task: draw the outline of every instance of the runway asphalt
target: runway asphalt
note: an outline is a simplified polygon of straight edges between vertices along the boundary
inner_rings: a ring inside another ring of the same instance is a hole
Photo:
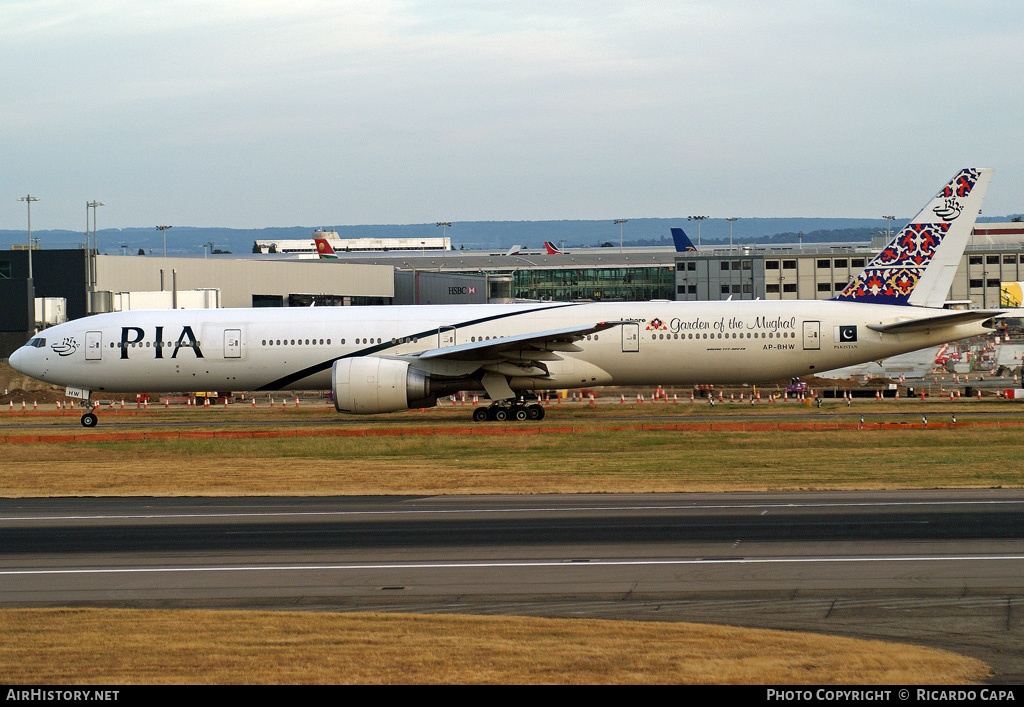
[[[994,666],[1000,683],[1024,681],[1024,490],[893,491],[889,492],[425,497],[0,499],[0,605],[5,606],[53,606],[240,607],[488,613],[724,623],[890,639],[946,648],[977,657]]]

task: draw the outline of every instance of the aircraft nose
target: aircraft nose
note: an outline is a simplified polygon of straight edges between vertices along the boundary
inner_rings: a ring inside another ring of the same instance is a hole
[[[25,373],[22,368],[24,364],[24,347],[21,347],[12,353],[9,359],[9,364],[20,373]]]

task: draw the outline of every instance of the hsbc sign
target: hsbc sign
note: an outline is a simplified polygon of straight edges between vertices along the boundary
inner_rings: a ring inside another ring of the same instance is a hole
[[[448,289],[448,295],[476,295],[476,286],[450,286]]]

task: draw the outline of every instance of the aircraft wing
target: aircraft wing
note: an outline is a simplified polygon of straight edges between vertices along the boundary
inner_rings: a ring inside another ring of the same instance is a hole
[[[923,319],[911,319],[885,324],[868,324],[867,328],[885,334],[900,334],[917,332],[993,318],[1004,313],[1004,310],[958,310],[945,312]]]
[[[545,362],[561,360],[560,352],[577,352],[582,350],[575,342],[594,334],[622,325],[625,321],[610,321],[539,332],[502,337],[428,350],[414,355],[397,357],[408,361],[417,368],[441,375],[465,375],[481,369],[486,373],[509,377],[518,376],[542,377],[548,374]]]
[[[574,343],[584,337],[627,323],[623,321],[613,321],[534,333],[516,335],[434,349],[423,352],[418,355],[418,359],[485,360],[506,356],[513,351],[581,351]]]

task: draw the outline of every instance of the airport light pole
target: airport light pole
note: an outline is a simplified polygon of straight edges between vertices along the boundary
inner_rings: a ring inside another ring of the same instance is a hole
[[[93,235],[93,249],[98,252],[96,229],[96,215],[97,217],[96,208],[106,205],[95,200],[94,200],[87,203],[87,209],[92,207],[93,213],[93,223],[92,227]]]
[[[90,252],[90,271],[92,290],[95,293],[98,277],[98,270],[97,263],[98,249],[96,229],[96,208],[104,205],[103,203],[95,200],[86,202],[87,223],[86,240],[87,250],[89,243],[89,225],[88,212],[90,208],[93,210],[93,243]],[[92,299],[90,296],[89,307],[89,311],[92,312]]]
[[[441,222],[436,222],[436,226],[442,227],[442,238],[444,239],[446,236],[446,228],[451,226],[453,224],[449,221],[443,221]],[[443,248],[443,250],[447,251],[447,248]]]
[[[167,258],[166,257],[166,230],[172,228],[172,226],[168,226],[157,226],[156,228],[161,231],[163,238],[163,257]]]
[[[207,257],[207,249],[208,247],[211,254],[214,246],[214,242],[208,242],[203,244],[204,252],[204,259],[208,258]]]
[[[893,215],[886,215],[881,217],[889,222],[889,226],[887,230],[887,236],[891,239],[893,234],[892,223],[896,217]]]
[[[620,231],[620,250],[624,249],[623,248],[623,234],[622,225],[628,221],[628,219],[617,219],[612,223],[619,225]]]
[[[701,221],[705,220],[709,218],[708,216],[690,216],[687,220],[697,221],[698,227],[698,241],[697,245],[700,249],[701,241]]]
[[[737,220],[738,217],[728,217],[725,219],[729,222],[730,228],[730,238],[729,243],[731,249],[733,246],[733,222]]]
[[[39,200],[39,198],[28,195],[17,200],[25,203],[26,201],[27,209],[28,245],[28,280],[33,282],[32,251],[31,220],[31,203]]]

